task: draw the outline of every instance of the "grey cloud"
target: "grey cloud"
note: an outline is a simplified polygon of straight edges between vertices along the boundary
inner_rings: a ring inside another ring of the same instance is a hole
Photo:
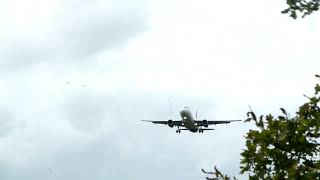
[[[16,136],[8,136],[7,144],[2,144],[3,149],[11,149],[14,143],[21,148],[13,149],[11,153],[18,157],[29,156],[22,162],[11,163],[6,159],[1,158],[0,167],[4,166],[8,167],[1,170],[1,179],[8,180],[32,179],[36,180],[47,179],[77,179],[81,180],[90,179],[167,179],[201,179],[203,175],[200,168],[204,168],[199,162],[208,161],[214,165],[228,166],[239,159],[236,147],[225,152],[225,148],[239,145],[240,142],[232,142],[233,138],[241,136],[241,132],[235,132],[231,135],[224,137],[226,131],[237,129],[235,126],[217,127],[217,132],[203,135],[186,133],[179,135],[175,133],[173,129],[163,126],[156,126],[152,124],[143,123],[139,120],[143,118],[164,120],[168,119],[170,113],[168,95],[129,90],[124,90],[114,93],[108,93],[82,88],[62,94],[61,103],[55,113],[54,108],[43,114],[33,116],[37,119],[42,119],[42,123],[29,124],[24,131],[15,131]],[[187,103],[191,106],[197,103],[194,99],[186,97],[182,99],[176,99],[172,112],[176,114],[181,102],[185,105],[188,100],[194,103]],[[203,99],[198,102],[200,106],[211,103]],[[19,144],[24,144],[22,149]]]
[[[11,132],[17,128],[19,128],[19,124],[17,120],[15,119],[14,114],[8,111],[7,108],[1,107],[0,108],[0,138],[8,136]]]
[[[128,38],[140,32],[145,28],[147,15],[144,3],[135,3],[128,1],[123,1],[112,4],[107,3],[103,3],[103,1],[98,1],[93,3],[86,3],[74,9],[71,7],[64,11],[69,14],[65,17],[58,18],[57,22],[59,31],[57,33],[63,41],[55,42],[57,46],[67,47],[65,48],[71,52],[67,52],[62,48],[60,52],[77,56],[89,54],[96,52],[104,48],[109,48],[120,43],[126,42]]]
[[[112,114],[105,121],[110,122],[106,124],[113,126],[115,121],[117,127],[115,131],[107,135],[113,137],[108,144],[111,146],[119,146],[120,153],[114,155],[115,162],[108,162],[107,164],[113,164],[112,168],[116,167],[116,170],[108,171],[104,173],[109,176],[113,171],[117,172],[119,179],[147,179],[151,177],[154,179],[175,179],[186,178],[197,179],[201,174],[199,167],[197,163],[202,160],[214,159],[212,163],[219,164],[223,167],[230,167],[237,168],[237,163],[232,161],[239,158],[240,149],[234,148],[227,153],[223,153],[226,147],[236,147],[241,146],[242,142],[234,142],[233,139],[242,136],[243,129],[239,132],[235,132],[227,137],[225,132],[234,129],[239,130],[239,126],[243,128],[242,124],[227,126],[216,127],[217,131],[204,137],[186,133],[184,136],[177,136],[173,129],[163,126],[155,126],[152,124],[143,124],[140,119],[144,118],[163,120],[167,120],[170,112],[166,95],[146,94],[135,92],[122,92],[117,93],[112,96],[101,96],[101,98],[92,97],[91,105],[98,104],[93,101],[107,101],[105,112],[108,108]],[[201,106],[211,104],[205,100],[197,103]],[[177,114],[180,107],[174,107],[174,113]],[[81,114],[85,116],[86,111],[84,108]],[[210,137],[218,135],[213,141]],[[232,173],[237,175],[237,170],[233,170]],[[186,98],[185,101],[190,100],[191,103],[194,100]],[[185,166],[181,167],[181,163],[185,163]],[[209,109],[204,108],[203,112]],[[158,176],[159,173],[163,175]]]
[[[29,65],[47,61],[58,62],[62,59],[65,61],[77,61],[85,59],[85,57],[106,49],[118,47],[126,43],[130,37],[132,37],[143,31],[146,27],[147,13],[146,4],[144,1],[136,2],[124,0],[111,3],[103,1],[97,0],[95,1],[58,1],[57,5],[53,8],[53,12],[46,17],[33,20],[36,22],[22,24],[21,22],[7,21],[2,25],[8,27],[2,33],[0,37],[0,64],[3,70],[18,67],[24,67]]]
[[[85,94],[81,93],[79,94],[73,95],[69,98],[65,101],[67,101],[65,107],[63,107],[64,110],[67,118],[73,126],[82,131],[92,131],[96,130],[102,125],[102,121],[106,118],[106,110],[108,109],[108,105],[105,101],[109,100],[98,95]]]

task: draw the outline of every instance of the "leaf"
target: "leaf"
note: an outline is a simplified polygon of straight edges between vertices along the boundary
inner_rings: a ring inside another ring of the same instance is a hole
[[[290,17],[294,18],[292,19],[297,19],[297,15],[295,11],[292,11],[290,15]]]
[[[243,122],[250,122],[252,119],[253,118],[248,118]]]
[[[256,123],[257,119],[256,116],[254,112],[250,111],[251,112],[247,112],[247,116],[250,117],[251,115],[252,121],[253,119]]]
[[[248,119],[246,121],[254,120],[255,127],[249,130],[245,136],[245,147],[240,154],[241,155],[240,164],[240,174],[249,174],[249,179],[253,180],[264,179],[319,179],[320,175],[320,161],[319,157],[320,153],[320,109],[319,105],[320,99],[318,94],[310,97],[307,97],[306,102],[300,106],[296,112],[297,116],[288,118],[288,113],[284,108],[280,108],[281,113],[277,118],[271,114],[264,116],[258,116],[250,109],[252,111],[247,112]],[[229,177],[225,175],[215,168],[211,179],[228,179]],[[320,83],[315,86],[316,93],[320,93]],[[320,78],[320,74],[315,76]],[[292,0],[292,2],[297,2],[296,0]],[[299,11],[299,9],[294,10]]]
[[[287,4],[290,6],[293,6],[291,5],[295,4],[295,0],[287,0]]]
[[[289,9],[286,9],[280,12],[283,14],[285,14],[289,12]]]
[[[316,84],[315,89],[315,94],[317,95],[320,91],[320,85],[318,84]]]
[[[284,108],[280,108],[280,110],[281,110],[283,114],[287,116],[287,113],[285,109]]]

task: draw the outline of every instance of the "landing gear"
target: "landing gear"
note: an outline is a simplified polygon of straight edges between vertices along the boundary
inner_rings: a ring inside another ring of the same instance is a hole
[[[203,129],[199,129],[199,133],[203,133]]]
[[[178,125],[178,130],[177,128],[176,133],[181,133],[181,130],[180,130]]]

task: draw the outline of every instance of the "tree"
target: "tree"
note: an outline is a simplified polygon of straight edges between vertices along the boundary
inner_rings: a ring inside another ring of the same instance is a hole
[[[310,14],[319,9],[319,6],[320,0],[287,0],[287,4],[289,7],[281,12],[284,14],[289,14],[292,18],[296,19],[298,16],[298,14],[302,14],[302,17],[306,17],[305,16]]]
[[[202,168],[202,172],[208,175],[210,175],[214,176],[213,178],[207,177],[205,178],[208,180],[219,180],[217,179],[226,180],[231,180],[231,177],[227,176],[229,175],[224,174],[215,167],[214,166],[214,171],[212,172],[208,172],[203,169]],[[237,180],[235,179],[237,178],[233,177],[234,180]]]
[[[281,116],[275,117],[270,114],[266,116],[260,116],[259,119],[251,109],[247,114],[248,118],[245,122],[255,122],[256,130],[249,130],[245,137],[246,139],[246,147],[241,154],[241,174],[245,173],[249,173],[249,178],[254,180],[257,179],[316,179],[320,180],[320,109],[319,105],[320,99],[320,86],[318,83],[315,87],[315,94],[311,97],[307,97],[308,101],[301,106],[296,113],[295,117],[290,117],[284,108],[280,108],[281,112]],[[227,175],[223,175],[216,167],[214,172],[203,172],[209,175],[213,175],[213,179],[231,179]],[[320,78],[317,74],[316,77]]]

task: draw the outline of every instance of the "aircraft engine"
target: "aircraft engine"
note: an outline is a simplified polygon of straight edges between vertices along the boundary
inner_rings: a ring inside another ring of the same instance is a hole
[[[202,123],[202,124],[204,127],[208,127],[208,121],[207,120],[203,120]]]
[[[169,119],[171,120],[168,120],[168,126],[172,128],[173,126],[174,128],[173,120]]]

